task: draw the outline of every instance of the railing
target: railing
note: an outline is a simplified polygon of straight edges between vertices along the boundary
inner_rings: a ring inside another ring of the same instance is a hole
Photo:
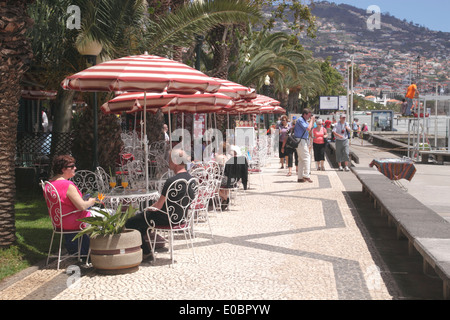
[[[39,132],[37,133],[17,132],[17,139],[15,161],[16,168],[22,168],[24,167],[35,168],[35,178],[40,179],[47,179],[50,174],[50,165],[53,155],[60,154],[71,154],[71,150],[73,143],[73,133],[49,133]],[[58,139],[58,143],[55,143],[52,147],[52,140]]]

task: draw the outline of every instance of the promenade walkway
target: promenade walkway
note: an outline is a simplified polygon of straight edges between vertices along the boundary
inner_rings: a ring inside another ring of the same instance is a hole
[[[345,188],[336,170],[326,166],[327,171],[312,171],[313,183],[298,183],[295,175],[286,177],[287,169],[279,169],[278,159],[271,159],[261,176],[251,175],[251,189],[239,197],[230,211],[219,213],[211,218],[214,238],[210,236],[207,226],[199,226],[195,243],[195,249],[198,262],[194,262],[190,251],[184,247],[184,241],[177,246],[175,254],[176,264],[171,268],[168,254],[160,253],[154,266],[144,260],[137,272],[120,275],[100,275],[90,268],[69,265],[72,261],[62,267],[72,271],[67,274],[65,270],[56,271],[54,266],[31,268],[14,277],[0,283],[0,299],[18,300],[23,299],[86,300],[94,299],[203,300],[318,300],[386,300],[402,298],[395,281],[381,258],[350,200],[345,194]],[[348,177],[353,176],[352,172],[345,172]]]

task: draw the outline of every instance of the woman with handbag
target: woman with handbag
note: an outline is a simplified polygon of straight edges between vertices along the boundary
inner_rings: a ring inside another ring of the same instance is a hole
[[[316,164],[316,169],[319,170],[325,171],[324,165],[326,140],[328,136],[326,128],[323,125],[322,119],[318,119],[316,122],[317,126],[312,130],[313,136],[313,146],[314,156]]]
[[[335,144],[336,152],[336,160],[339,165],[339,171],[349,171],[348,164],[350,160],[349,157],[349,139],[351,130],[346,120],[346,114],[341,114],[339,123],[338,121],[333,131],[336,138],[336,146]]]
[[[284,169],[284,165],[285,163],[287,167],[288,165],[288,156],[284,151],[282,147],[283,143],[283,142],[286,138],[291,128],[286,115],[281,116],[281,123],[276,127],[279,131],[279,154],[280,162],[281,166],[280,169]]]
[[[295,148],[290,147],[289,144],[285,143],[283,139],[283,143],[281,147],[282,153],[283,151],[286,156],[287,154],[288,162],[287,160],[288,171],[287,176],[291,176],[292,175],[293,159],[295,156],[295,165],[298,173],[298,156],[297,149]],[[290,130],[287,137],[285,139],[286,141],[289,137],[290,134],[292,136],[295,125],[295,116],[292,122]]]

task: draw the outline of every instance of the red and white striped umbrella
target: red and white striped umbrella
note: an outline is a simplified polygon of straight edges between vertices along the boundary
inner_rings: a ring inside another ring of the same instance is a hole
[[[171,93],[184,93],[191,94],[198,91],[205,92],[217,92],[222,84],[199,71],[182,63],[167,58],[145,54],[141,55],[129,56],[101,63],[65,78],[61,84],[64,89],[82,91],[122,91],[155,92],[160,93],[164,91]]]
[[[57,91],[49,90],[41,90],[34,88],[27,88],[25,87],[21,92],[21,96],[23,99],[32,100],[55,100],[57,95]]]
[[[153,112],[151,111],[157,112],[157,109],[167,105],[179,95],[175,94],[168,94],[167,92],[159,93],[149,93],[145,94],[142,92],[129,92],[125,93],[122,93],[114,98],[103,104],[100,108],[105,114],[121,113],[124,112],[128,113],[132,113],[143,110],[144,98],[146,99],[146,103],[147,111]]]
[[[231,108],[234,104],[232,98],[226,95],[219,93],[198,93],[188,95],[182,94],[154,93],[149,93],[145,94],[140,92],[134,93],[124,93],[117,96],[101,106],[101,109],[105,114],[125,112],[130,113],[144,111],[143,104],[146,97],[147,108],[147,112],[157,112],[159,107],[163,113],[173,113],[179,112],[198,113],[214,112],[225,108]]]
[[[234,104],[232,98],[226,95],[219,93],[198,93],[190,95],[179,95],[172,101],[167,105],[161,108],[162,112],[176,112],[199,113],[204,113],[215,112],[226,109],[231,108]]]
[[[286,110],[283,108],[279,106],[273,106],[269,105],[267,106],[263,106],[259,108],[259,112],[263,114],[281,114],[286,113]]]
[[[61,86],[66,90],[89,91],[95,92],[100,91],[113,91],[144,92],[144,138],[146,141],[146,112],[147,104],[146,94],[151,92],[156,93],[161,93],[165,91],[169,93],[178,93],[191,94],[198,91],[203,92],[216,92],[220,89],[221,84],[199,71],[182,63],[167,58],[145,54],[141,55],[129,56],[109,61],[104,62],[67,77],[62,81]],[[146,160],[146,183],[148,188],[148,163]],[[146,159],[148,156],[148,150],[146,144],[145,149]]]
[[[259,113],[260,108],[266,106],[273,106],[271,107],[279,106],[280,102],[277,100],[267,96],[258,94],[256,98],[252,100],[246,101],[248,100],[242,100],[236,101],[235,106],[232,108],[226,110],[231,114],[246,114]]]
[[[225,80],[220,78],[212,78],[217,81],[221,84],[221,86],[218,92],[222,93],[231,97],[236,100],[243,99],[247,100],[256,98],[257,96],[256,92],[255,90],[237,83],[233,82],[229,80]]]

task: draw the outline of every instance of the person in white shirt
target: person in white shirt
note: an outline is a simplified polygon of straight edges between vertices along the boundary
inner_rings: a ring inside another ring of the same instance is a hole
[[[48,119],[47,115],[45,111],[42,111],[42,122],[43,132],[47,132],[48,130]]]
[[[349,135],[351,131],[350,127],[346,121],[346,114],[341,114],[339,123],[337,122],[333,130],[333,132],[336,138],[336,160],[339,165],[339,171],[349,171],[348,165],[349,161]],[[344,169],[343,167],[344,164]]]
[[[169,143],[170,139],[170,138],[168,134],[168,127],[165,123],[163,126],[164,136],[166,142]]]

